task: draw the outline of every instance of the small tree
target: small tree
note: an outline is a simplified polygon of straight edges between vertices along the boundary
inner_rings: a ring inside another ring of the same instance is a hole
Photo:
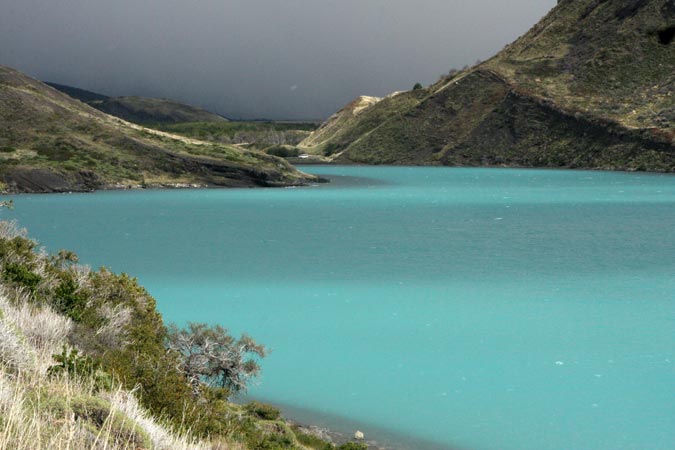
[[[237,393],[246,390],[248,381],[257,375],[261,369],[256,359],[266,356],[267,350],[244,333],[238,340],[231,336],[226,329],[218,325],[212,326],[202,323],[189,323],[186,329],[180,329],[174,325],[169,326],[167,337],[167,344],[168,348],[177,352],[181,357],[181,368],[196,393],[200,392],[200,384],[205,383],[211,386],[227,389],[232,393]]]
[[[415,83],[414,87],[413,85],[413,90],[418,90],[423,88],[423,86],[418,82],[419,83]]]

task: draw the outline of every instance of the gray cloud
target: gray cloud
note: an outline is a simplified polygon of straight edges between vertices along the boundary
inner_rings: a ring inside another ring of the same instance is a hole
[[[359,94],[382,96],[396,90],[408,89],[416,82],[431,83],[447,70],[487,58],[527,30],[555,4],[555,0],[269,0],[0,0],[0,64],[12,66],[40,79],[68,84],[112,95],[138,95],[167,97],[199,105],[233,118],[323,118]]]

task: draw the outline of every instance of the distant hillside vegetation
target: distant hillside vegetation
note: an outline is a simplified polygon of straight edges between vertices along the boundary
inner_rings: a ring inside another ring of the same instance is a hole
[[[332,161],[345,163],[544,167],[555,167],[675,172],[675,0],[560,0],[550,13],[523,36],[489,60],[460,72],[455,71],[427,88],[397,94],[362,108],[360,99],[339,112],[299,145],[303,151],[321,155]]]
[[[189,122],[224,122],[228,120],[221,116],[196,107],[180,103],[172,100],[140,97],[115,97],[104,100],[88,102],[90,105],[106,113],[134,123],[145,124],[167,124]]]
[[[281,146],[296,146],[318,127],[318,123],[312,122],[278,121],[230,121],[223,117],[195,107],[168,100],[138,97],[111,97],[79,88],[48,82],[48,85],[105,113],[139,124],[163,131],[215,143],[246,145],[256,149],[275,151]]]
[[[86,191],[96,189],[154,186],[178,187],[191,186],[283,186],[303,184],[318,179],[298,171],[282,159],[259,152],[238,147],[188,138],[142,127],[105,114],[11,68],[0,66],[0,190],[15,192],[47,192]]]
[[[220,115],[205,110],[201,108],[181,103],[173,100],[132,96],[111,97],[74,87],[47,82],[52,87],[101,111],[134,123],[146,125],[153,124],[170,124],[186,122],[224,122],[228,120]]]
[[[318,123],[308,122],[243,121],[228,121],[223,122],[163,124],[153,125],[156,129],[192,138],[218,143],[244,145],[248,147],[263,150],[268,153],[276,151],[281,147],[295,146],[310,135],[310,133],[318,127]]]

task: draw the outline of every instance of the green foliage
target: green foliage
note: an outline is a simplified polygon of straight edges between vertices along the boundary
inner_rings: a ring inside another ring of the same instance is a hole
[[[43,156],[50,160],[57,161],[66,161],[73,157],[77,152],[76,147],[68,142],[57,138],[54,142],[41,142],[35,145],[34,148],[38,154],[38,155]]]
[[[47,371],[48,375],[53,376],[59,375],[65,373],[71,374],[80,377],[87,377],[92,375],[96,369],[96,365],[91,358],[85,355],[80,355],[76,348],[69,349],[65,346],[64,346],[61,354],[54,354],[53,357],[57,364],[50,366]]]
[[[244,143],[252,144],[255,148],[264,149],[272,146],[277,147],[281,144],[296,145],[318,126],[317,123],[253,121],[247,122],[229,121],[227,122],[190,122],[173,124],[155,125],[160,130],[202,140],[227,144]]]
[[[80,355],[76,348],[69,349],[64,346],[61,354],[52,355],[57,364],[50,366],[47,370],[47,374],[51,377],[60,376],[64,374],[68,374],[78,378],[92,381],[95,390],[108,390],[112,388],[113,382],[112,377],[100,368],[100,364],[96,363],[93,359],[85,355]]]
[[[79,260],[78,256],[74,252],[67,250],[61,249],[57,254],[52,256],[51,259],[52,262],[62,268],[68,267],[68,265],[77,263]]]
[[[256,442],[249,446],[253,450],[269,450],[292,449],[294,448],[294,443],[293,439],[289,436],[285,434],[271,434],[264,437],[263,439]]]
[[[264,150],[267,154],[280,157],[296,157],[300,155],[300,150],[294,147],[284,146],[278,145],[280,146],[275,146],[269,147]]]
[[[335,446],[314,435],[303,432],[297,425],[293,425],[291,428],[297,439],[299,443],[306,447],[316,450],[334,450]]]
[[[416,90],[423,89],[423,86],[419,83],[415,83],[414,87],[413,85],[413,90]]]
[[[92,427],[94,432],[98,435],[101,429],[109,426],[111,430],[110,434],[111,444],[115,442],[130,445],[135,449],[145,449],[149,450],[153,448],[151,439],[143,429],[131,419],[127,417],[118,411],[113,411],[109,401],[97,397],[88,396],[86,397],[75,397],[71,403],[72,410],[76,418],[89,422]]]
[[[16,149],[10,153],[1,151],[0,177],[3,181],[1,190],[15,192],[46,192],[85,191],[118,186],[174,186],[178,184],[192,184],[225,186],[294,185],[302,182],[307,177],[288,165],[281,164],[274,158],[214,139],[212,145],[196,144],[186,140],[139,130],[124,123],[107,119],[101,114],[94,114],[90,108],[10,68],[0,66],[0,89],[3,94],[0,108],[3,130],[0,137],[0,146],[5,149]],[[302,140],[302,130],[282,132],[284,141],[279,141],[277,136],[271,136],[267,145],[290,142],[292,135]],[[173,110],[175,105],[162,102]],[[249,142],[245,139],[235,143]]]
[[[38,405],[40,410],[47,411],[51,414],[68,421],[72,417],[82,422],[93,435],[108,441],[100,443],[102,448],[109,448],[113,445],[121,446],[125,448],[132,448],[136,450],[145,449],[149,450],[153,448],[151,439],[144,429],[139,426],[136,422],[119,411],[113,409],[111,403],[107,400],[97,396],[87,395],[71,395],[60,393],[42,391],[33,394],[38,397],[32,401]]]
[[[338,446],[336,450],[368,450],[368,446],[366,444],[353,442],[349,442]]]
[[[279,409],[270,405],[262,403],[256,401],[252,401],[246,405],[246,410],[250,413],[259,418],[265,420],[276,420],[280,418],[281,413]]]
[[[61,282],[55,290],[54,294],[53,305],[57,311],[69,317],[77,322],[81,320],[87,303],[87,299],[82,293],[78,292],[78,285],[72,277],[68,274],[63,277]]]
[[[3,270],[3,278],[7,281],[13,282],[28,288],[31,292],[35,292],[36,289],[42,278],[38,275],[32,272],[28,266],[20,263],[7,263]]]
[[[355,114],[351,103],[300,145],[313,151],[335,156],[334,162],[388,164],[591,168],[610,170],[642,170],[675,172],[675,97],[673,93],[672,75],[675,71],[675,29],[672,20],[674,9],[661,0],[610,1],[562,1],[530,31],[489,60],[445,75],[435,84],[385,98]],[[627,9],[631,11],[628,17],[617,13]]]
[[[16,258],[32,262],[34,259],[33,249],[35,248],[35,242],[20,236],[17,236],[10,239],[0,239],[0,259],[6,261],[8,256],[13,254]]]

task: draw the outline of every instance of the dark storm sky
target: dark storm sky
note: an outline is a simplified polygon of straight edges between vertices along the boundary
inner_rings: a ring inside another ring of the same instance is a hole
[[[173,98],[237,118],[324,118],[359,94],[381,96],[411,87],[416,81],[427,85],[452,68],[487,58],[526,31],[556,4],[556,0],[175,0],[0,0],[0,63],[23,71],[36,78],[72,85],[112,95],[137,95]]]

